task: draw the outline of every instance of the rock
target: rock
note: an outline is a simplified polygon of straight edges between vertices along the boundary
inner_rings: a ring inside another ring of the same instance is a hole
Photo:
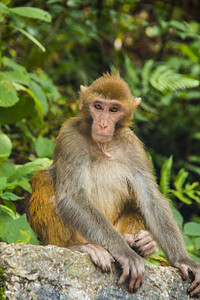
[[[112,273],[103,273],[100,269],[95,267],[87,254],[83,254],[54,246],[38,246],[21,244],[10,244],[0,243],[0,263],[6,276],[5,296],[9,299],[30,300],[62,300],[66,299],[71,300],[88,300],[92,299],[97,300],[120,299],[132,299],[159,300],[178,299],[182,300],[191,299],[187,293],[187,288],[189,284],[189,280],[185,281],[182,280],[178,270],[171,267],[158,267],[150,264],[146,264],[145,281],[143,285],[136,293],[132,294],[128,293],[128,280],[120,290],[116,284],[120,275],[120,268],[113,265]]]

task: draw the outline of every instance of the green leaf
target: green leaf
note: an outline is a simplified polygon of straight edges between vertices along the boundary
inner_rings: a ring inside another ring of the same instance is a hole
[[[20,101],[19,101],[13,106],[6,109],[7,108],[1,108],[0,106],[0,125],[11,124],[16,122],[28,116],[32,116],[32,118],[38,118],[41,124],[42,124],[43,120],[43,108],[41,103],[29,89],[15,83],[16,86],[25,92],[29,94],[28,95],[24,94],[20,97]],[[35,107],[36,111],[34,109]]]
[[[9,192],[4,192],[1,197],[2,199],[7,200],[15,201],[20,199],[24,199],[24,197],[21,197]]]
[[[180,228],[182,228],[183,222],[184,220],[182,215],[181,214],[176,208],[172,207],[172,209],[174,217],[178,224]]]
[[[15,171],[16,173],[17,167],[15,164],[8,161],[7,161],[5,162],[4,162],[0,168],[0,177],[5,177],[3,176],[7,177],[7,180],[9,180],[9,178]]]
[[[55,142],[54,141],[47,138],[46,138],[39,136],[34,143],[36,152],[39,157],[45,157],[52,158],[53,156],[53,151],[55,146]]]
[[[128,81],[129,81],[135,84],[139,83],[139,80],[137,72],[136,72],[134,67],[129,57],[128,56],[128,55],[123,56],[125,57],[125,65],[127,72],[128,77]]]
[[[200,257],[196,255],[192,254],[191,257],[192,259],[200,263]]]
[[[23,178],[19,178],[10,182],[7,182],[6,188],[9,189],[13,190],[14,189],[17,187],[19,187],[29,192],[30,193],[32,193],[32,191],[29,181],[29,179],[27,178],[21,177]]]
[[[29,83],[29,77],[27,73],[23,73],[18,71],[6,71],[8,72],[4,72],[8,77],[11,80],[15,82],[22,83],[20,84],[28,85]]]
[[[34,43],[44,52],[46,51],[45,47],[33,36],[23,29],[18,27],[15,27],[15,29],[17,29],[19,31],[28,38]]]
[[[150,82],[153,87],[158,90],[164,93],[168,91],[173,92],[181,90],[185,90],[191,88],[198,87],[200,83],[200,81],[196,79],[187,77],[185,75],[177,73],[176,72],[165,65],[160,65],[155,70],[150,78]]]
[[[171,193],[173,194],[180,200],[184,203],[188,204],[188,205],[192,204],[192,201],[188,198],[183,195],[181,191],[170,190]]]
[[[16,90],[13,84],[6,74],[5,74],[2,72],[0,72],[0,107],[8,107],[12,106],[19,101],[19,99],[17,95]]]
[[[24,176],[27,176],[32,174],[38,170],[42,168],[47,167],[52,163],[49,159],[45,158],[39,158],[41,159],[37,159],[32,162],[27,163],[22,166],[19,167],[15,173],[11,176],[9,180],[14,180],[20,178]]]
[[[199,197],[195,195],[195,191],[189,191],[185,190],[186,195],[197,202],[198,203],[200,203],[200,198]]]
[[[16,207],[13,202],[12,202],[8,200],[3,199],[3,202],[6,207],[10,209],[16,214]]]
[[[177,21],[175,20],[171,20],[169,23],[171,26],[177,29],[184,31],[186,31],[186,29],[187,29],[185,24],[182,22]]]
[[[189,222],[185,224],[184,229],[185,234],[186,234],[190,236],[200,236],[200,224],[195,222]]]
[[[7,178],[5,177],[0,177],[0,191],[4,189],[6,186],[7,182]],[[2,197],[1,194],[0,196]]]
[[[9,223],[9,227],[7,231],[6,238],[9,244],[10,243],[15,243],[22,242],[27,244],[28,243],[30,244],[39,245],[39,241],[37,240],[36,235],[31,228],[27,221],[26,215],[25,214]]]
[[[38,19],[42,20],[46,22],[51,22],[51,15],[47,12],[39,8],[31,7],[17,7],[13,8],[10,8],[9,11],[15,14],[25,17],[29,18]]]
[[[44,115],[46,115],[48,111],[48,105],[46,97],[42,89],[41,88],[36,82],[32,81],[31,81],[29,85],[30,90],[34,93],[35,97],[41,102],[44,112]]]
[[[167,196],[169,192],[170,180],[171,174],[171,170],[173,162],[173,156],[170,156],[168,160],[166,160],[162,167],[161,172],[160,185],[160,189],[162,193],[166,196]]]
[[[185,162],[184,166],[191,171],[197,173],[199,176],[200,174],[200,167],[198,166],[192,165],[194,164],[187,163]]]
[[[4,133],[0,131],[0,165],[1,165],[3,161],[7,159],[10,155],[12,147],[12,145],[11,141],[8,136],[4,134]]]
[[[151,60],[148,60],[145,64],[143,68],[142,72],[141,76],[142,75],[143,84],[146,85],[148,85],[149,79],[151,75],[152,69],[154,64],[154,60],[150,59]]]
[[[1,237],[3,241],[7,242],[6,236],[8,228],[10,223],[17,218],[18,218],[18,215],[13,212],[12,210],[7,207],[3,205],[0,205],[0,237]]]
[[[7,6],[2,3],[0,3],[0,13],[3,14],[8,14],[9,12],[9,10]]]
[[[199,237],[195,239],[195,245],[198,250],[200,250],[200,237]]]
[[[177,175],[174,182],[174,185],[178,191],[179,190],[182,189],[183,186],[189,174],[189,173],[185,171],[186,170],[182,168]]]
[[[183,234],[182,235],[186,248],[189,249],[190,248],[192,243],[191,238],[190,239],[187,235]]]
[[[27,72],[25,67],[19,64],[18,64],[12,59],[6,56],[3,56],[2,59],[2,65],[5,67],[11,68],[12,70],[17,71],[21,73],[22,73],[26,74]]]
[[[200,140],[200,132],[197,132],[193,134],[192,137],[195,139]]]

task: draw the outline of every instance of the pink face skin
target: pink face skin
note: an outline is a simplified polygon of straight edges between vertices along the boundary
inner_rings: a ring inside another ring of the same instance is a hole
[[[107,100],[97,99],[92,102],[91,102],[89,106],[92,118],[93,118],[92,131],[92,138],[97,142],[104,143],[112,139],[114,133],[115,127],[115,125],[124,115],[125,110],[121,103],[115,100]]]

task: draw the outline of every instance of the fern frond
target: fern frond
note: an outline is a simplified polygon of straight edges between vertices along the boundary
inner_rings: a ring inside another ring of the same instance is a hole
[[[177,175],[174,181],[174,185],[176,189],[177,190],[181,190],[189,174],[186,170],[185,172],[185,169],[182,168]]]
[[[173,160],[173,156],[170,156],[168,160],[166,160],[162,167],[161,172],[160,185],[160,189],[162,193],[163,193],[166,197],[168,193],[170,188],[171,169],[172,168]]]
[[[185,75],[177,73],[172,69],[170,69],[165,65],[159,65],[153,73],[150,79],[150,82],[153,87],[158,90],[162,92],[168,91],[173,92],[180,90],[185,90],[187,89],[196,87],[200,85],[200,81],[196,79],[187,77]]]

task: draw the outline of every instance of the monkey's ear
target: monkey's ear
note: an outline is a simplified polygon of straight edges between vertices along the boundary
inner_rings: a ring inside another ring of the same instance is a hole
[[[88,88],[82,85],[80,87],[80,96],[85,94],[85,93],[87,89]],[[80,97],[81,99],[79,106],[80,111],[83,107],[84,103],[83,97]]]
[[[88,88],[82,85],[80,87],[80,91],[81,93],[85,93],[87,89]]]
[[[139,97],[140,98],[135,98],[135,96],[133,100],[134,104],[134,108],[136,109],[140,103],[141,102],[141,98]]]

